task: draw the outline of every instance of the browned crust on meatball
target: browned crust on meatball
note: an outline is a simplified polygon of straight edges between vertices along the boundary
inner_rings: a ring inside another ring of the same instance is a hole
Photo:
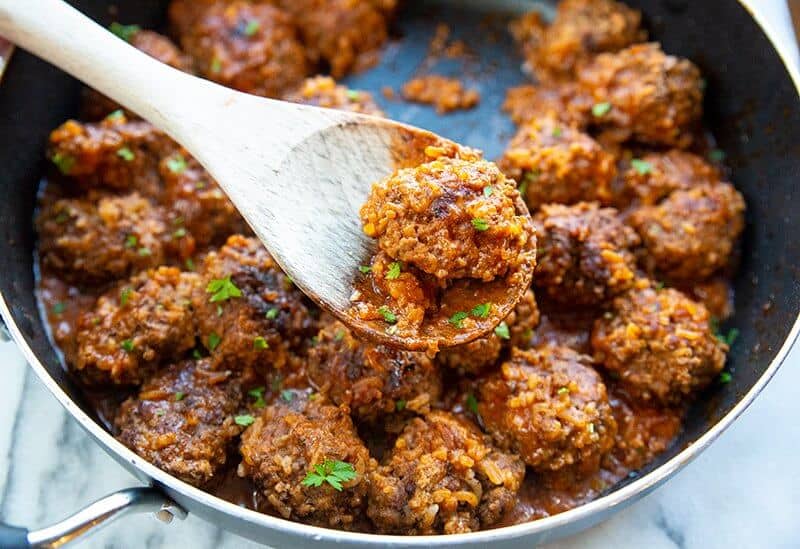
[[[608,400],[607,391],[602,379],[592,366],[592,358],[564,347],[543,347],[531,351],[513,350],[511,359],[480,385],[478,410],[488,430],[499,447],[519,454],[527,465],[538,471],[576,470],[585,475],[599,470],[601,458],[613,447],[616,425]]]
[[[572,82],[549,83],[545,86],[533,85],[525,85],[508,89],[502,108],[510,117],[515,124],[524,125],[538,118],[549,116],[554,116],[562,123],[578,129],[583,129],[587,127],[590,121],[592,104],[592,97]]]
[[[289,392],[289,403],[285,398],[268,407],[243,434],[241,446],[242,461],[239,470],[239,475],[253,480],[271,508],[285,519],[301,520],[308,524],[351,530],[360,518],[366,503],[369,475],[376,465],[356,432],[346,407],[339,407],[329,404],[319,395],[312,399],[296,392]],[[341,461],[350,464],[356,473],[355,478],[342,484],[341,492],[325,482],[317,486],[308,486],[302,483],[307,474],[326,461]]]
[[[235,415],[242,399],[241,387],[229,372],[211,371],[205,362],[188,361],[172,365],[146,381],[136,397],[130,398],[122,404],[115,420],[117,439],[155,466],[184,481],[197,486],[207,484],[226,464],[228,452],[242,429],[235,424]]]
[[[639,239],[635,232],[620,220],[615,209],[609,208],[600,208],[594,203],[580,203],[573,206],[553,204],[546,205],[533,217],[539,238],[538,260],[533,283],[546,293],[548,297],[558,302],[582,305],[598,304],[631,287],[634,281],[636,262],[632,249],[639,244]]]
[[[666,404],[677,404],[689,398],[709,384],[723,368],[728,347],[713,334],[709,324],[710,317],[706,308],[678,291],[670,288],[656,290],[645,281],[638,287],[615,299],[610,310],[595,322],[591,341],[595,359],[617,378],[629,393],[642,402],[656,401]]]
[[[525,472],[523,463],[516,457],[497,450],[473,424],[448,412],[436,411],[423,418],[415,418],[406,427],[381,466],[372,474],[367,513],[379,531],[407,535],[464,533],[492,526],[513,506]]]
[[[631,214],[629,222],[640,234],[646,250],[643,263],[650,273],[660,273],[671,279],[689,281],[706,278],[728,265],[738,240],[744,228],[745,203],[741,194],[729,183],[701,184],[688,190],[676,191],[658,205],[641,207]]]
[[[519,187],[525,189],[524,198],[530,208],[535,209],[546,203],[571,204],[582,201],[597,201],[608,205],[612,196],[612,183],[616,175],[615,159],[590,137],[576,129],[559,121],[550,115],[533,120],[521,127],[498,162],[500,168],[506,176],[519,182]]]
[[[377,116],[384,116],[383,112],[375,102],[371,93],[365,91],[349,89],[345,86],[336,83],[334,79],[328,76],[317,76],[306,79],[298,89],[284,97],[285,100],[298,103]]]
[[[198,282],[198,276],[168,266],[138,274],[98,298],[94,307],[79,318],[77,329],[78,352],[74,368],[85,382],[95,384],[138,384],[161,362],[177,359],[195,345],[195,322],[190,300],[191,293]]]

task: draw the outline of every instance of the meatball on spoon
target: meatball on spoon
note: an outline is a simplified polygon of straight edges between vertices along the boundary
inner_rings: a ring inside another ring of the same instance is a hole
[[[397,331],[357,314],[351,299],[363,267],[375,255],[376,243],[362,228],[358,210],[368,197],[371,186],[397,170],[417,166],[429,160],[425,150],[455,145],[429,132],[384,119],[272,100],[244,94],[181,72],[155,60],[106,31],[61,0],[0,0],[0,34],[77,78],[148,120],[186,148],[215,178],[273,256],[298,287],[364,337],[411,349],[433,349],[467,342],[490,333],[523,295],[532,277],[532,258],[509,286],[498,292],[497,284],[490,284],[490,296],[481,295],[486,281],[474,278],[458,292],[469,297],[462,305],[474,308],[492,301],[494,315],[462,324],[457,306],[451,302],[426,316],[431,326],[453,327],[449,321],[455,314],[458,333],[429,329],[399,337]],[[528,217],[524,203],[516,196],[517,214]],[[535,237],[526,247],[535,249]]]

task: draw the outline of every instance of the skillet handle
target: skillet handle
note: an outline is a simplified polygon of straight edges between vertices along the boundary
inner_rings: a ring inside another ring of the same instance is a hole
[[[186,512],[159,490],[152,487],[140,487],[123,489],[95,502],[71,516],[53,525],[37,530],[32,530],[0,524],[0,546],[4,549],[57,548],[97,531],[102,527],[127,514],[136,513],[153,512],[158,519],[168,523],[177,518],[183,520],[186,516]]]

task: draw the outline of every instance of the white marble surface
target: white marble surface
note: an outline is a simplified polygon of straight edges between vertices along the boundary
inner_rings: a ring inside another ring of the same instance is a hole
[[[800,381],[800,349],[795,349],[776,377],[748,411],[712,447],[662,488],[606,523],[573,538],[550,545],[550,549],[593,548],[639,549],[800,548],[800,471],[797,460],[797,445],[800,440],[800,399],[796,398]],[[0,344],[0,520],[34,527],[58,520],[83,505],[121,487],[136,485],[136,481],[100,450],[69,417],[28,368],[12,343]],[[229,549],[258,546],[193,517],[167,527],[150,516],[135,516],[114,524],[78,546],[90,548],[180,547]],[[783,0],[748,0],[788,42],[792,38]]]

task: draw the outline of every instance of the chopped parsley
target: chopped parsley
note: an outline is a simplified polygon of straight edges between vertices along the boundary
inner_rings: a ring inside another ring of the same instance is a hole
[[[123,110],[121,109],[117,109],[111,113],[106,116],[105,119],[111,121],[120,121],[124,119],[125,118],[125,114]]]
[[[387,323],[394,324],[397,322],[397,315],[386,306],[379,307],[378,312],[383,318]]]
[[[659,281],[654,284],[654,288],[656,291],[660,291],[661,290],[665,287],[665,283],[663,281]]]
[[[69,220],[70,215],[68,211],[63,211],[59,213],[55,219],[56,224],[62,224]]]
[[[334,339],[337,343],[343,340],[345,336],[345,331],[343,330],[338,330],[335,334]]]
[[[195,271],[196,266],[193,259],[192,258],[188,258],[185,262],[185,265],[188,271]]]
[[[352,101],[357,101],[359,100],[361,96],[360,92],[356,90],[348,89],[346,93],[347,98]]]
[[[386,279],[393,280],[399,278],[401,271],[401,266],[400,262],[392,262],[389,267],[389,269],[385,276]]]
[[[192,352],[192,358],[198,360],[202,358],[202,354],[199,349],[195,348]]]
[[[62,302],[57,302],[59,303],[55,303],[52,307],[52,313],[55,315],[59,316],[65,312],[66,308],[66,304]]]
[[[253,344],[255,349],[258,350],[264,350],[269,348],[269,345],[263,336],[258,336],[254,338]]]
[[[719,376],[719,382],[722,384],[726,384],[731,382],[732,380],[732,374],[728,372],[721,372]]]
[[[510,332],[507,324],[504,320],[495,328],[494,332],[499,338],[507,340],[510,339]]]
[[[173,238],[177,239],[181,239],[187,235],[187,230],[183,227],[179,228],[173,232]]]
[[[720,162],[724,161],[726,157],[726,153],[720,149],[712,149],[708,154],[709,159],[714,162]]]
[[[162,409],[159,409],[154,412],[156,416],[158,416],[160,417],[165,415],[166,414],[166,410]]]
[[[265,317],[268,319],[275,319],[278,315],[279,312],[278,309],[273,307],[274,308],[271,308],[266,312]]]
[[[256,419],[252,415],[248,414],[239,415],[234,418],[236,424],[245,427],[252,425]]]
[[[51,158],[52,162],[56,165],[60,172],[65,175],[69,175],[77,160],[72,156],[58,152],[54,154]]]
[[[184,157],[180,154],[176,154],[168,159],[166,162],[167,167],[171,172],[175,174],[179,174],[183,172],[187,168],[187,163]]]
[[[137,246],[138,242],[138,238],[134,235],[133,236],[132,234],[127,236],[125,240],[124,245],[126,248],[133,248]]]
[[[216,332],[212,332],[208,337],[208,346],[209,350],[213,352],[218,346],[221,342],[221,338]]]
[[[259,22],[255,20],[250,20],[244,28],[244,35],[248,37],[252,37],[257,33],[261,26]]]
[[[467,397],[466,401],[466,405],[469,411],[476,415],[479,414],[477,398],[471,392]]]
[[[396,411],[400,412],[404,410],[406,407],[406,401],[401,399],[401,400],[396,401]]]
[[[475,218],[471,220],[471,222],[473,227],[478,231],[482,232],[488,230],[489,224],[487,220],[480,218]]]
[[[488,302],[476,306],[471,310],[470,314],[475,317],[480,318],[486,318],[491,310],[492,303]]]
[[[611,102],[603,102],[595,104],[592,108],[592,115],[599,118],[604,116],[609,113],[612,108]]]
[[[237,298],[242,296],[241,290],[231,281],[231,277],[230,275],[222,279],[214,279],[209,282],[206,288],[206,292],[212,294],[209,300],[212,303],[224,301],[233,298]]]
[[[210,67],[210,72],[213,74],[217,74],[221,72],[222,68],[222,62],[219,58],[215,57],[211,60]]]
[[[185,392],[177,391],[174,396],[174,400],[177,402],[182,401],[186,396]]]
[[[737,328],[731,328],[727,334],[716,333],[716,336],[719,340],[728,345],[729,347],[733,345],[740,333]]]
[[[555,127],[552,132],[551,136],[556,138],[560,137],[562,135],[562,131],[561,127]]]
[[[140,247],[137,252],[139,256],[144,257],[148,257],[152,255],[152,254],[151,250],[147,247]]]
[[[518,190],[521,196],[525,197],[529,184],[536,181],[540,175],[538,171],[530,171],[525,174],[521,183],[518,187]]]
[[[135,153],[128,147],[123,147],[116,151],[117,156],[121,158],[127,162],[133,161],[135,158]]]
[[[124,25],[120,23],[116,22],[112,22],[109,27],[109,30],[114,34],[129,43],[133,36],[141,30],[141,27],[138,25]]]
[[[492,195],[494,190],[492,186],[490,185],[485,187],[484,186],[483,192],[484,196],[488,198],[489,197]]]
[[[366,274],[370,273],[372,269],[371,268],[370,266],[365,266],[361,265],[363,266],[359,266],[359,270],[362,274]]]
[[[635,158],[631,160],[631,165],[634,169],[639,175],[646,175],[652,173],[652,165],[648,162],[641,159]]]
[[[131,339],[127,339],[122,341],[120,345],[122,349],[129,353],[132,352],[135,346],[133,341]]]
[[[291,402],[294,398],[294,394],[291,390],[285,389],[281,391],[281,397],[284,401],[289,402]]]
[[[557,390],[557,394],[559,395],[568,394],[570,391],[569,387],[563,386]]]
[[[129,300],[132,293],[132,289],[126,287],[121,290],[120,295],[120,306],[123,307],[127,304]]]
[[[451,316],[448,320],[449,323],[459,329],[463,328],[463,321],[468,317],[467,313],[462,311],[458,311]]]
[[[247,395],[255,399],[253,406],[256,408],[261,408],[265,407],[266,403],[263,397],[265,391],[265,387],[258,387],[248,391]]]
[[[307,473],[306,477],[302,481],[302,486],[313,487],[320,487],[323,483],[327,483],[338,491],[342,491],[342,483],[355,479],[357,475],[353,466],[349,463],[341,461],[332,461],[327,459],[321,464],[314,465],[313,469]]]

